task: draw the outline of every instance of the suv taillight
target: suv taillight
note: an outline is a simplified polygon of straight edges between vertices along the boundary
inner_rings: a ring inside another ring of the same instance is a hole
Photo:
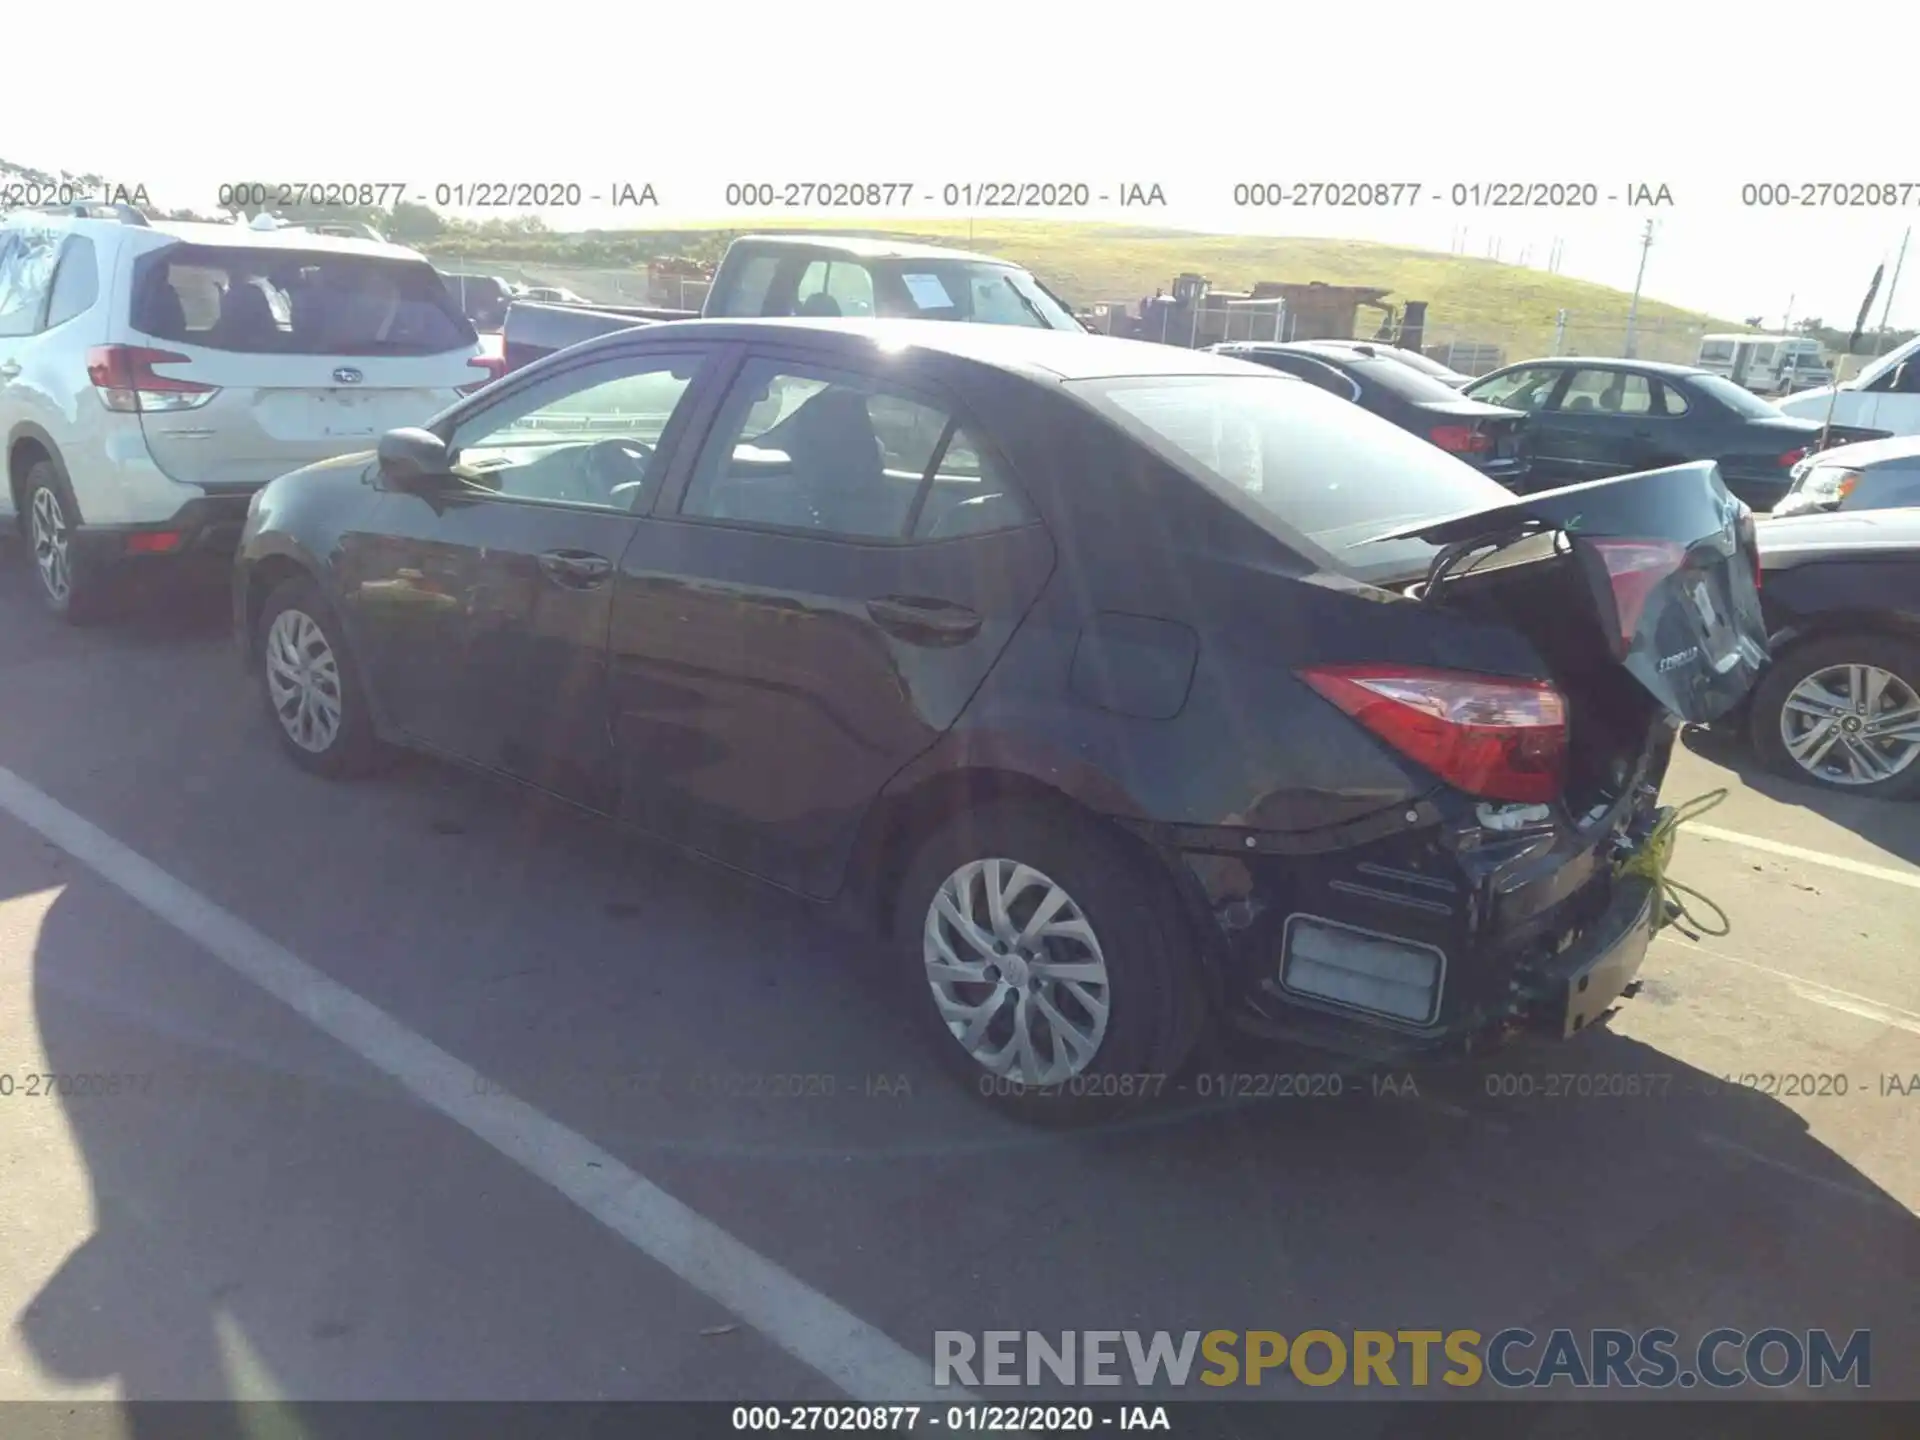
[[[89,348],[86,356],[88,376],[105,409],[129,413],[189,410],[205,405],[218,393],[219,387],[159,373],[156,366],[192,363],[190,357],[165,350],[134,346],[112,345]]]
[[[1471,425],[1450,425],[1437,427],[1430,432],[1429,437],[1433,444],[1451,453],[1462,454],[1478,454],[1489,450],[1492,445],[1491,436],[1481,432]]]
[[[1666,540],[1601,539],[1590,542],[1606,569],[1616,609],[1617,627],[1623,653],[1629,647],[1639,627],[1647,601],[1659,584],[1671,576],[1685,564],[1688,549],[1683,545]]]
[[[1778,457],[1777,463],[1781,468],[1790,469],[1808,455],[1810,451],[1808,447],[1802,447],[1785,453]]]
[[[1305,683],[1383,740],[1464,793],[1493,800],[1539,803],[1555,800],[1563,789],[1568,741],[1566,703],[1550,683],[1390,665],[1316,666],[1299,672]]]
[[[482,355],[469,359],[469,365],[485,371],[483,378],[464,386],[458,387],[461,394],[465,395],[474,393],[505,374],[507,367],[504,355]]]

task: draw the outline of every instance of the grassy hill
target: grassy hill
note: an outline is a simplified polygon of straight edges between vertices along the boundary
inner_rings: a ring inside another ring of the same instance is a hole
[[[1082,223],[911,221],[896,227],[859,227],[826,222],[752,227],[761,230],[829,230],[955,245],[1001,256],[1026,265],[1077,307],[1106,301],[1136,303],[1186,270],[1207,275],[1217,289],[1243,290],[1260,280],[1374,285],[1391,289],[1391,301],[1427,300],[1429,338],[1501,344],[1510,359],[1552,351],[1557,311],[1570,312],[1564,351],[1617,353],[1631,297],[1607,286],[1481,258],[1339,239],[1206,234],[1153,228]],[[435,247],[450,259],[465,258],[569,285],[592,298],[612,300],[606,289],[620,271],[575,261],[567,237],[549,236],[518,244],[496,239],[479,248],[455,239]],[[1745,328],[1734,322],[1643,298],[1639,309],[1640,353],[1648,358],[1692,360],[1701,333]],[[685,253],[697,231],[681,230],[659,236],[661,253]]]

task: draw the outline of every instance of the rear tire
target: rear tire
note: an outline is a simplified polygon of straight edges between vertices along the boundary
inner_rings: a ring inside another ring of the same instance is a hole
[[[896,896],[894,935],[907,1000],[937,1059],[968,1089],[998,1110],[1029,1123],[1075,1127],[1111,1118],[1169,1094],[1203,1032],[1208,1011],[1197,957],[1170,883],[1094,821],[1051,806],[1000,800],[954,815],[924,841]]]
[[[66,479],[50,460],[39,460],[28,469],[22,489],[21,527],[43,605],[52,613],[73,626],[89,625],[105,617],[111,610],[110,570],[86,563],[72,545],[81,514]]]
[[[349,779],[372,773],[383,757],[359,673],[337,616],[313,581],[303,576],[285,581],[269,595],[254,633],[255,658],[268,718],[283,749],[301,768],[330,779]]]
[[[1750,726],[1752,743],[1769,768],[1785,777],[1819,785],[1833,793],[1901,800],[1920,795],[1920,644],[1891,634],[1865,633],[1819,637],[1793,647],[1775,658],[1754,693]],[[1877,769],[1889,772],[1871,778]]]

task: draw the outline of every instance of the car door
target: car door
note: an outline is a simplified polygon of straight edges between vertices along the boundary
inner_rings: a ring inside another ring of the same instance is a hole
[[[1654,427],[1654,391],[1648,375],[1618,368],[1575,368],[1542,418],[1542,432],[1550,436],[1560,484],[1577,483],[1646,468],[1645,461],[1658,447]]]
[[[743,355],[699,456],[637,533],[621,567],[612,623],[612,692],[625,821],[772,882],[819,897],[837,891],[859,819],[887,781],[953,724],[1047,580],[1054,547],[985,431],[944,391],[877,372],[828,366],[804,351],[767,346]]]
[[[0,233],[0,445],[9,440],[15,426],[31,418],[44,420],[45,416],[35,415],[27,354],[42,326],[47,309],[60,237],[47,227],[17,222]],[[13,505],[10,494],[4,502],[10,512]]]
[[[1461,392],[1470,399],[1526,413],[1525,435],[1530,464],[1523,491],[1561,485],[1573,471],[1571,455],[1572,437],[1558,425],[1561,417],[1552,404],[1569,378],[1569,367],[1556,365],[1531,365],[1494,373],[1470,384]]]
[[[415,742],[523,780],[590,808],[611,812],[614,802],[606,688],[606,638],[620,559],[657,491],[704,362],[699,351],[607,356],[539,375],[443,422],[454,465],[438,483],[403,490],[384,484],[365,531],[346,538],[341,559],[342,593],[371,684],[388,721]]]

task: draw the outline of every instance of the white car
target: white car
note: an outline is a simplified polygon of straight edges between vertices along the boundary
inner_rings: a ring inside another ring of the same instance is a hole
[[[500,369],[424,257],[405,247],[261,222],[252,225],[150,221],[127,207],[70,206],[54,211],[15,211],[0,221],[0,444],[8,483],[0,492],[0,518],[16,521],[32,552],[44,600],[55,612],[77,622],[98,615],[121,566],[232,550],[254,491],[278,475],[322,459],[366,448],[389,428],[423,424]]]
[[[1920,336],[1866,365],[1855,379],[1840,384],[1837,394],[1831,385],[1802,391],[1778,402],[1777,408],[1798,418],[1826,421],[1830,409],[1834,425],[1878,430],[1897,435],[1920,435]]]

